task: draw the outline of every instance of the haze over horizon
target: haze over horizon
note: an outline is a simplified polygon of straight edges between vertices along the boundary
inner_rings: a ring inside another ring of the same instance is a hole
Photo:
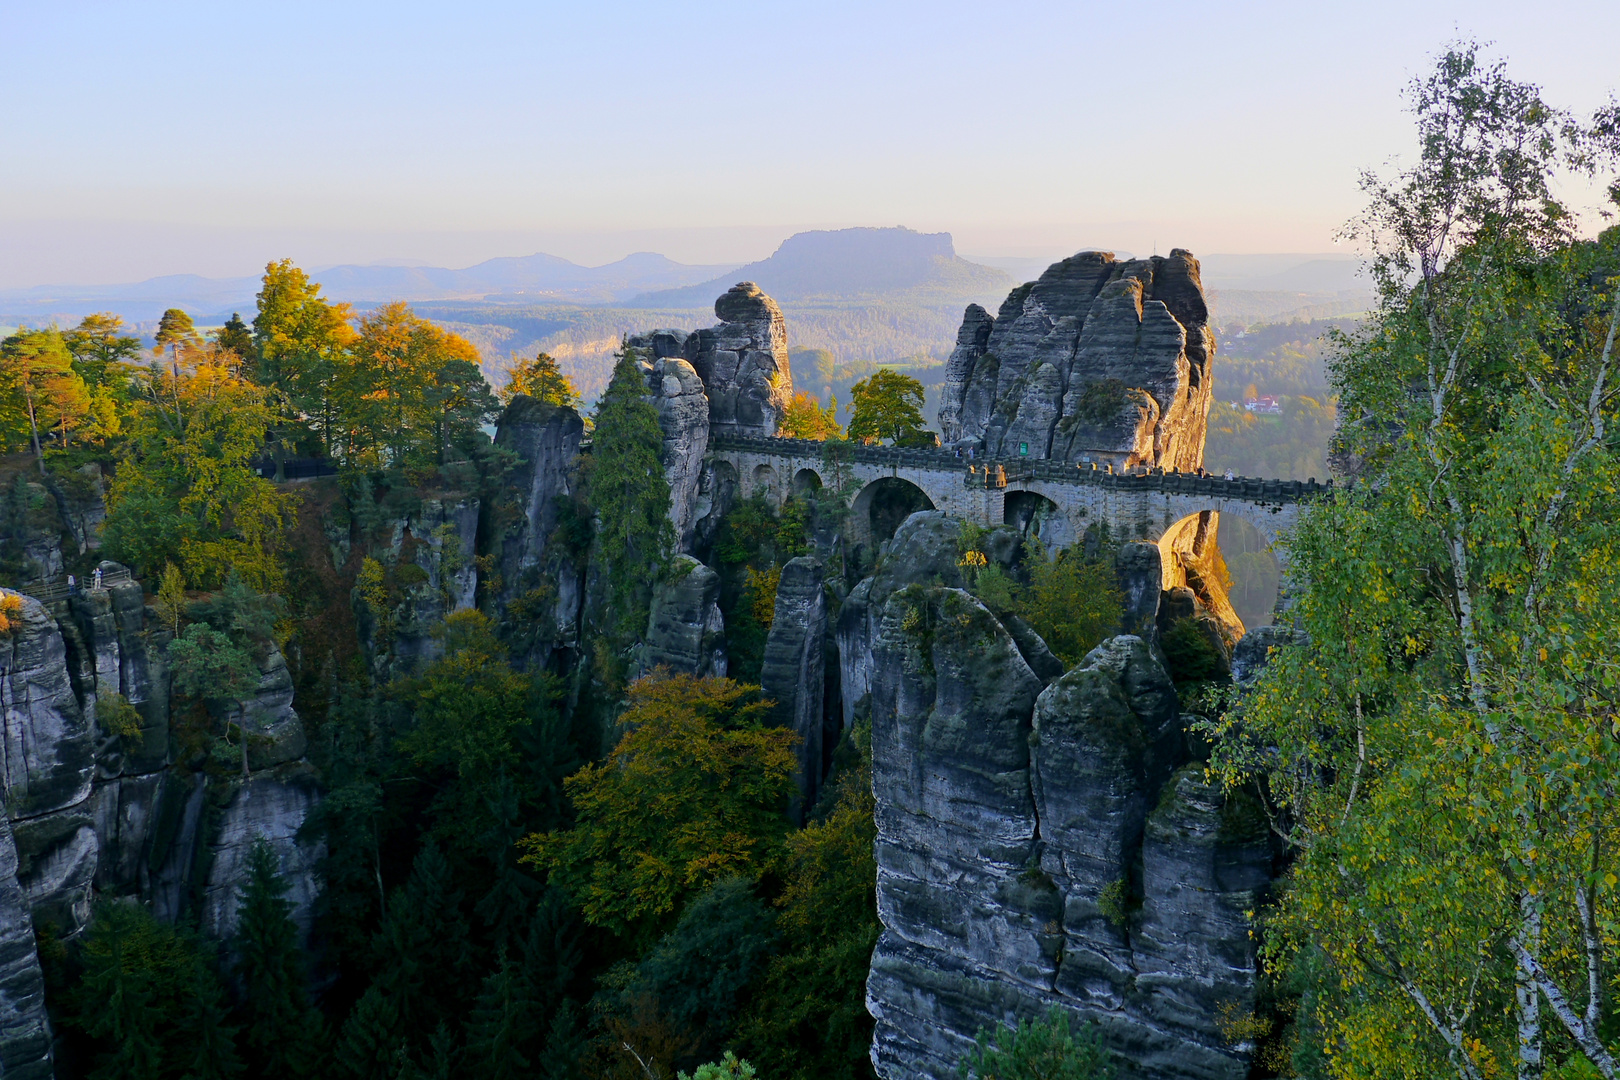
[[[200,4],[64,4],[0,10],[9,59],[0,74],[0,288],[126,282],[168,274],[243,276],[282,256],[311,267],[396,261],[456,267],[543,251],[592,267],[647,250],[690,264],[741,264],[767,257],[786,236],[808,229],[891,224],[950,233],[966,256],[1052,258],[1090,245],[1140,253],[1180,246],[1202,253],[1324,252],[1360,202],[1356,174],[1411,148],[1398,90],[1456,35],[1477,37],[1560,104],[1585,112],[1603,102],[1607,45],[1620,36],[1620,9],[1570,3],[1387,3],[1342,7],[1162,5],[1151,20],[1131,8],[953,4],[823,5],[813,12],[728,4],[676,9],[630,1],[590,6],[474,2],[450,17],[424,4],[291,4],[251,11]]]

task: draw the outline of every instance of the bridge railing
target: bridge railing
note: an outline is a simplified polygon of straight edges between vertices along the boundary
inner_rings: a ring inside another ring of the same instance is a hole
[[[848,443],[842,451],[850,460],[896,468],[913,468],[960,473],[968,487],[996,488],[1031,480],[1097,486],[1119,491],[1177,493],[1261,503],[1292,503],[1322,497],[1334,489],[1332,482],[1302,481],[1207,475],[1160,470],[1114,472],[1106,466],[1045,459],[968,459],[949,450],[893,447]],[[713,450],[756,453],[802,460],[826,460],[827,443],[815,440],[718,433],[711,435],[710,445]]]

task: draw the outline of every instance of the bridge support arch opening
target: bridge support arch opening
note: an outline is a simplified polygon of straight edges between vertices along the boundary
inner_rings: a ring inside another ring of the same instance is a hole
[[[1164,590],[1183,586],[1192,590],[1206,610],[1237,634],[1271,623],[1282,578],[1281,566],[1263,532],[1240,515],[1204,510],[1190,514],[1166,529],[1159,539]]]
[[[913,513],[936,509],[935,503],[922,489],[908,480],[893,476],[878,478],[865,486],[857,495],[851,505],[849,541],[856,559],[863,568],[874,564],[879,546],[893,537],[900,524]]]
[[[778,477],[775,469],[770,464],[760,464],[753,470],[751,495],[763,493],[773,503],[779,499],[780,495]]]
[[[1004,498],[1003,520],[1007,524],[1017,528],[1026,540],[1038,540],[1050,556],[1075,544],[1079,539],[1069,518],[1053,500],[1038,492],[1025,490],[1007,491]]]
[[[792,496],[799,497],[815,494],[821,490],[823,486],[822,478],[817,471],[811,468],[805,467],[798,470],[794,475],[792,481]]]

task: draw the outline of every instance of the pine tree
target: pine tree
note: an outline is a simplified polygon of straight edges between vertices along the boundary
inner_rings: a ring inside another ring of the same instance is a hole
[[[595,553],[608,589],[604,626],[615,645],[623,648],[643,630],[653,583],[661,576],[675,540],[669,519],[670,492],[661,457],[663,436],[656,409],[646,397],[645,377],[635,352],[625,344],[619,352],[613,376],[597,407],[586,499],[598,511],[599,523]]]
[[[396,1080],[406,1059],[404,1027],[401,1021],[399,1003],[375,982],[361,997],[344,1025],[335,1056],[342,1074],[360,1080]]]
[[[139,942],[144,921],[151,919],[144,911],[113,904],[97,912],[84,953],[85,971],[76,996],[81,1027],[91,1036],[108,1046],[89,1075],[92,1080],[155,1080],[160,1075],[164,1057],[161,1033],[164,1017],[154,983],[153,969]]]
[[[501,398],[505,403],[522,394],[549,404],[572,407],[579,405],[579,395],[571,379],[562,373],[554,358],[542,351],[537,354],[534,359],[517,361],[511,368],[509,381],[500,391]]]
[[[311,1009],[305,987],[303,967],[297,945],[297,930],[290,917],[291,903],[284,897],[288,887],[278,872],[276,854],[262,836],[253,843],[248,856],[248,877],[241,890],[235,947],[238,954],[236,972],[245,992],[241,1012],[253,1075],[280,1078],[296,1075],[294,1064],[309,1033],[308,1019]]]
[[[220,348],[230,350],[243,360],[251,362],[255,356],[254,340],[251,328],[240,317],[239,313],[233,312],[231,318],[213,335]]]

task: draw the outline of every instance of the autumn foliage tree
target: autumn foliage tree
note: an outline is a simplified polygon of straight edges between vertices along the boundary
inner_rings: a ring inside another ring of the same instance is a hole
[[[777,434],[783,437],[809,439],[820,441],[839,438],[844,433],[836,418],[838,404],[835,396],[829,406],[823,407],[815,397],[804,393],[798,393],[793,397],[779,421]]]
[[[533,358],[516,361],[511,368],[509,380],[499,393],[502,402],[509,402],[520,393],[540,401],[559,406],[578,407],[580,396],[572,380],[561,371],[555,359],[542,350]]]
[[[141,376],[129,420],[130,455],[121,463],[110,490],[104,538],[109,554],[134,566],[141,575],[155,577],[172,561],[194,587],[221,585],[233,567],[258,592],[279,593],[283,575],[279,553],[298,498],[259,476],[256,466],[267,434],[285,415],[273,393],[242,377],[236,355],[205,346],[189,346],[178,375],[155,368]]]
[[[588,765],[564,782],[578,817],[574,829],[530,836],[525,842],[526,861],[545,869],[580,902],[586,921],[643,941],[671,926],[688,900],[716,881],[729,876],[753,877],[780,862],[789,825],[785,812],[793,784],[796,736],[789,730],[765,725],[766,707],[755,688],[727,680],[658,673],[630,685],[629,707],[620,719],[627,732],[605,762]]]

